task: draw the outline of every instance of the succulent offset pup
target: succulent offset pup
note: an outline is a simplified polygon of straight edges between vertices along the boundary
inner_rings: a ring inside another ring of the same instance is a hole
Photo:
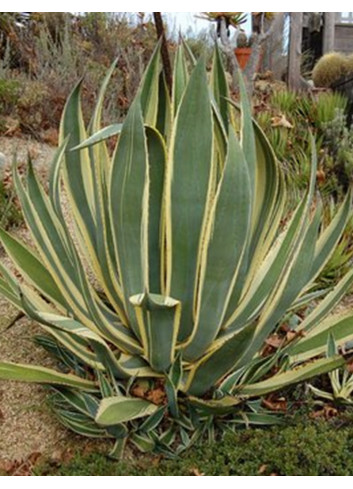
[[[310,187],[285,226],[286,206],[285,181],[268,141],[252,118],[241,79],[240,139],[236,128],[239,124],[238,109],[230,99],[220,54],[216,48],[209,87],[204,61],[196,62],[183,44],[176,53],[173,92],[170,100],[161,70],[159,47],[155,51],[123,125],[113,125],[101,130],[100,123],[103,96],[114,65],[105,80],[87,133],[84,126],[80,105],[80,84],[74,89],[65,107],[61,127],[61,143],[52,164],[48,195],[42,188],[29,161],[25,184],[14,167],[14,182],[36,250],[31,249],[1,229],[0,240],[23,278],[20,282],[1,264],[0,291],[7,299],[41,325],[45,333],[37,341],[59,359],[58,371],[38,366],[0,362],[0,378],[41,383],[50,386],[52,407],[65,426],[83,435],[116,439],[115,455],[120,454],[128,438],[143,451],[155,450],[167,454],[182,451],[205,434],[234,428],[240,423],[264,424],[278,420],[261,409],[258,397],[346,364],[341,354],[326,355],[327,340],[333,336],[338,348],[353,338],[353,315],[328,316],[353,282],[353,269],[336,285],[297,326],[293,335],[277,335],[282,340],[276,349],[263,348],[267,339],[278,331],[284,318],[319,295],[310,288],[330,256],[343,231],[350,211],[350,194],[325,230],[320,227],[321,206],[318,198],[314,199],[316,162],[314,154]],[[62,210],[61,193],[64,185],[76,234],[74,240]],[[120,135],[111,159],[104,140],[115,133]]]

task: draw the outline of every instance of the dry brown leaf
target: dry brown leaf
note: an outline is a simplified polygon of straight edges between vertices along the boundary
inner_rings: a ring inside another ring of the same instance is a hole
[[[15,463],[14,461],[6,460],[0,460],[0,474],[1,472],[4,473],[9,474],[13,471],[15,467]]]
[[[61,460],[63,463],[67,463],[71,461],[74,457],[74,452],[72,448],[67,448],[61,452]]]
[[[132,392],[133,396],[140,398],[146,398],[147,390],[145,389],[140,385],[135,385],[131,390],[131,394]]]
[[[163,383],[157,381],[155,387],[151,389],[147,383],[140,382],[133,386],[131,393],[136,397],[142,398],[147,400],[157,405],[166,404],[167,400],[165,391]]]
[[[191,474],[194,476],[205,476],[205,474],[199,471],[199,469],[195,467],[194,467],[190,469]]]
[[[146,399],[151,402],[157,405],[165,404],[166,400],[166,395],[164,390],[160,388],[155,388],[157,389],[150,390],[147,394]]]
[[[275,116],[271,118],[271,123],[272,127],[282,127],[290,129],[294,127],[293,126],[286,118],[283,114],[280,116]]]
[[[265,342],[266,344],[276,349],[278,349],[281,345],[282,347],[283,339],[279,335],[275,334],[272,334]]]
[[[328,405],[324,405],[322,409],[315,411],[310,414],[310,417],[315,419],[318,418],[330,419],[338,415],[338,410],[332,406]]]
[[[20,132],[20,121],[16,119],[10,118],[12,117],[7,117],[6,119],[5,126],[6,130],[4,133],[5,136],[11,136],[15,134],[16,133]]]
[[[42,455],[41,452],[32,452],[28,457],[27,461],[33,466],[34,466]]]
[[[321,169],[318,169],[316,173],[316,177],[318,182],[321,183],[325,182],[326,178],[326,176],[325,172]]]
[[[283,397],[277,398],[273,395],[269,395],[267,398],[263,399],[262,404],[263,406],[272,411],[282,411],[282,412],[287,410],[287,400]]]
[[[57,129],[53,128],[49,128],[42,133],[42,140],[46,143],[53,146],[57,146],[58,142],[58,137],[59,137]]]
[[[281,323],[280,330],[281,332],[288,333],[286,332],[291,331],[291,329],[287,323],[283,323],[282,325]]]
[[[293,341],[294,339],[298,337],[298,333],[292,330],[289,330],[286,334],[286,341],[289,342]]]
[[[6,460],[0,461],[0,472],[10,476],[32,476],[32,470],[41,458],[42,454],[39,452],[32,452],[26,459],[22,460]]]

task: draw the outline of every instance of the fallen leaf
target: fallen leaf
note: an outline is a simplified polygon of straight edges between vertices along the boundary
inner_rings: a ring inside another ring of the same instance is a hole
[[[272,334],[265,342],[266,344],[276,349],[278,349],[281,345],[282,347],[283,339],[284,338],[282,338],[276,334]]]
[[[8,117],[7,116],[5,126],[6,130],[4,133],[5,136],[9,136],[14,135],[14,134],[19,132],[20,128],[20,122],[19,120]]]
[[[288,343],[292,341],[296,338],[297,338],[298,334],[298,333],[292,330],[291,330],[286,333],[286,340]]]
[[[15,463],[16,462],[5,459],[6,460],[0,460],[0,474],[1,472],[3,473],[10,474],[13,470],[15,467]]]
[[[154,457],[151,461],[152,466],[157,468],[160,463],[163,457],[162,455],[157,455],[159,456]]]
[[[323,405],[325,406],[321,409],[310,413],[310,417],[315,419],[318,418],[330,419],[338,415],[338,410],[335,408],[329,405]]]
[[[287,323],[283,323],[282,325],[281,323],[280,330],[281,331],[287,333],[289,331],[291,331],[291,329]]]
[[[286,343],[290,343],[292,341],[297,338],[304,337],[306,336],[306,332],[302,330],[299,331],[291,330],[286,333]]]
[[[316,177],[318,182],[321,183],[325,182],[326,178],[326,176],[325,172],[321,169],[318,169],[316,173]]]
[[[64,450],[61,455],[61,460],[63,463],[67,463],[71,461],[74,457],[74,453],[73,449],[69,448],[68,448]]]
[[[190,469],[190,471],[193,476],[204,476],[205,474],[200,472],[198,468],[194,467]]]
[[[131,390],[131,393],[136,397],[142,398],[147,400],[157,405],[167,404],[167,399],[163,384],[156,382],[155,387],[151,389],[147,387],[147,385],[139,383],[134,386]]]
[[[34,466],[42,455],[41,452],[32,452],[28,457],[28,462],[29,462]]]
[[[287,409],[287,400],[283,397],[277,398],[273,395],[269,395],[268,397],[262,400],[262,405],[268,409],[272,411],[286,411]]]
[[[50,461],[51,463],[60,464],[62,460],[62,451],[58,449],[59,450],[54,450],[51,455],[51,459]]]
[[[146,399],[153,403],[157,405],[165,404],[166,400],[166,394],[164,390],[160,388],[155,388],[157,389],[150,390],[147,395]]]
[[[143,386],[137,385],[131,389],[131,393],[136,397],[143,398],[143,399],[147,397],[146,396],[147,390],[142,387]]]
[[[294,127],[293,126],[286,118],[283,114],[280,116],[275,116],[271,118],[271,123],[272,127],[282,127],[290,129]]]
[[[58,137],[59,137],[57,129],[53,128],[49,128],[42,133],[42,141],[50,145],[55,146],[58,144]]]

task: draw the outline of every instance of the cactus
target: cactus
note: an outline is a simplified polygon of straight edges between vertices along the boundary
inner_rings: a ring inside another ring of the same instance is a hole
[[[347,70],[347,74],[353,76],[353,54],[351,54],[346,58]]]
[[[248,47],[248,39],[246,33],[242,32],[240,32],[237,38],[237,48],[244,48]]]
[[[347,57],[341,53],[336,52],[332,52],[325,55],[319,59],[314,68],[312,74],[312,78],[314,83],[316,87],[325,87],[329,88],[347,74],[349,67],[348,69]]]

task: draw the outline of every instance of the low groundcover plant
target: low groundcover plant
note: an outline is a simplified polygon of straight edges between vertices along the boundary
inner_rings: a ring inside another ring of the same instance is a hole
[[[48,193],[41,187],[30,161],[25,181],[20,178],[14,164],[14,182],[35,250],[1,230],[1,242],[23,279],[17,280],[10,270],[1,264],[0,293],[42,326],[44,334],[36,340],[59,359],[58,371],[38,366],[0,362],[0,378],[48,384],[53,409],[65,426],[83,435],[116,439],[113,455],[120,455],[128,439],[143,451],[178,453],[202,437],[234,428],[241,423],[267,424],[278,420],[262,408],[258,397],[345,365],[346,359],[337,352],[329,356],[325,353],[328,337],[334,337],[338,349],[353,338],[353,314],[328,316],[353,282],[353,269],[325,296],[311,288],[332,253],[344,229],[350,212],[351,198],[349,194],[328,226],[322,230],[320,197],[315,196],[316,158],[313,154],[311,186],[287,221],[285,181],[270,145],[252,117],[241,79],[241,109],[230,100],[220,54],[216,48],[209,83],[203,59],[196,63],[185,45],[180,46],[175,56],[173,93],[170,97],[161,71],[159,46],[154,52],[139,90],[123,124],[99,128],[104,93],[114,66],[105,78],[88,131],[84,126],[80,105],[80,83],[67,101],[61,123],[61,142],[52,163]],[[317,304],[290,334],[282,335],[278,349],[264,349],[265,342],[292,313],[315,299]],[[111,158],[107,149],[106,139],[115,134],[119,139]],[[62,206],[62,191],[68,203],[65,210]]]

